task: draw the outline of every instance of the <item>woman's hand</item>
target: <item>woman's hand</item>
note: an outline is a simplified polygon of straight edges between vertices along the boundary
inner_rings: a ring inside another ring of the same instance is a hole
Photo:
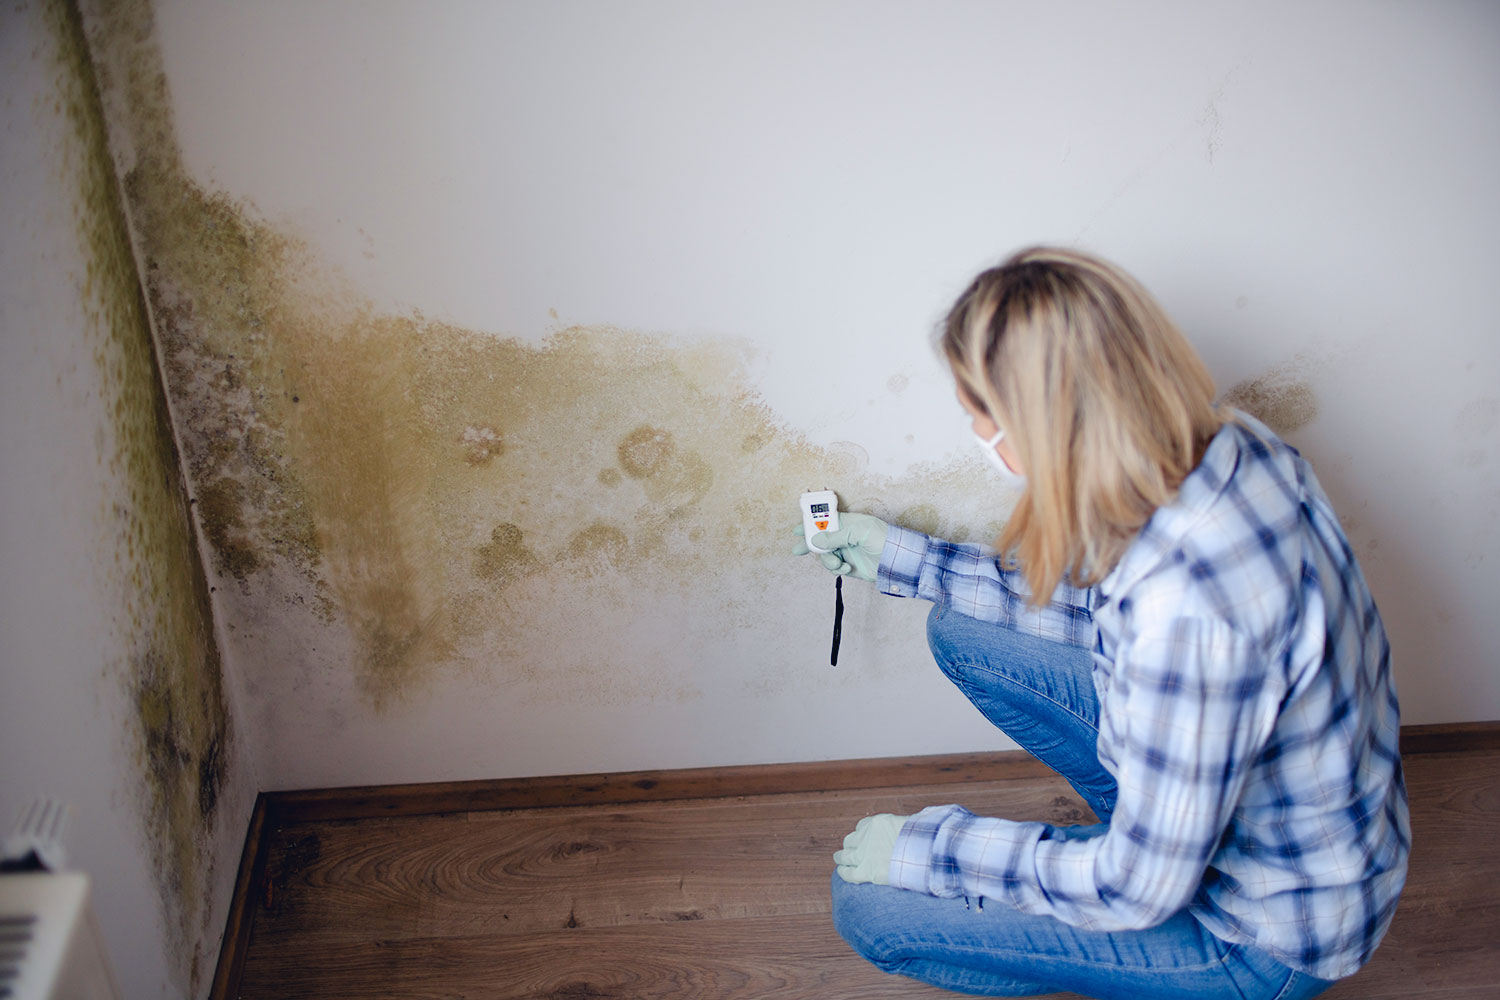
[[[871,515],[840,511],[838,530],[817,533],[812,537],[818,548],[830,550],[819,554],[820,562],[831,572],[848,575],[870,582],[875,582],[881,555],[889,529],[885,522]],[[805,538],[802,523],[797,523],[793,533],[799,537],[792,550],[793,555],[805,555],[811,551]]]
[[[833,855],[839,876],[849,883],[862,883],[889,884],[889,866],[899,834],[909,817],[890,814],[878,814],[860,819],[854,831],[846,836],[843,849]]]

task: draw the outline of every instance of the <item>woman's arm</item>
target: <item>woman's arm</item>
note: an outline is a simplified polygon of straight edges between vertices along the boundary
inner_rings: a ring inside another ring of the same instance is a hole
[[[877,573],[877,583],[883,593],[903,597],[916,597],[949,605],[961,613],[980,620],[996,622],[1036,636],[1091,649],[1095,641],[1091,609],[1092,591],[1062,583],[1041,609],[1029,606],[1030,592],[1020,571],[1003,569],[994,553],[981,546],[946,542],[912,530],[891,525],[886,538]]]

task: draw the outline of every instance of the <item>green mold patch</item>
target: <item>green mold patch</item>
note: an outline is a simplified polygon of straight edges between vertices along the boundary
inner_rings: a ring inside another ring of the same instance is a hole
[[[181,964],[179,974],[191,993],[198,992],[196,969],[218,947],[207,904],[212,875],[215,826],[228,777],[233,741],[206,577],[198,556],[178,454],[107,138],[100,96],[79,10],[73,3],[55,0],[41,7],[54,43],[57,107],[67,122],[61,175],[74,185],[73,218],[86,265],[78,283],[109,421],[102,454],[114,484],[103,505],[104,548],[116,557],[100,559],[122,610],[115,619],[121,661],[111,666],[129,696],[131,741],[141,781],[138,803],[145,820],[144,839],[154,863],[167,929]]]
[[[539,341],[376,312],[321,267],[304,245],[264,223],[253,207],[202,187],[182,167],[147,6],[139,2],[114,5],[101,17],[116,101],[133,149],[126,186],[190,481],[216,570],[240,584],[228,601],[250,617],[303,602],[323,607],[327,624],[353,637],[353,660],[312,666],[352,673],[371,708],[387,711],[455,670],[545,697],[580,699],[690,697],[700,688],[693,664],[711,655],[713,643],[781,630],[763,617],[781,590],[816,569],[788,559],[798,493],[823,484],[836,485],[848,507],[890,516],[912,509],[925,529],[960,537],[974,518],[973,503],[918,507],[924,501],[985,496],[984,474],[977,462],[913,468],[900,477],[870,475],[863,449],[850,443],[818,447],[780,420],[743,380],[745,348],[728,340],[694,341],[607,327],[558,329]],[[980,516],[994,529],[1003,509]]]

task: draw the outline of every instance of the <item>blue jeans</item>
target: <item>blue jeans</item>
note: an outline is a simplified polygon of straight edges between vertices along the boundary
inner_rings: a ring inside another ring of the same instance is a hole
[[[883,970],[960,992],[996,996],[1021,996],[1070,991],[1098,998],[1304,1000],[1325,991],[1332,983],[1292,970],[1256,948],[1226,943],[1208,932],[1186,910],[1148,930],[1113,932],[1082,931],[1049,916],[1024,914],[996,901],[944,899],[883,885],[847,883],[836,874],[832,878],[833,920],[838,931],[855,950]],[[987,718],[1024,748],[1062,774],[1105,822],[1117,795],[1114,780],[1097,761],[1098,705],[1089,650],[1053,642],[973,619],[938,604],[928,618],[928,640],[939,667]]]

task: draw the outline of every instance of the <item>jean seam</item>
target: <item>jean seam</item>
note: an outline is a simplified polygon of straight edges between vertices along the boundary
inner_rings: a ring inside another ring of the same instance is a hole
[[[946,969],[953,967],[946,963],[934,960],[913,957],[899,960],[888,967],[877,966],[887,973],[905,976],[921,982],[932,982],[916,972],[914,968],[918,963],[938,966]],[[1058,992],[1054,987],[1041,983],[1031,983],[1018,979],[1008,979],[1007,983],[1031,988],[1034,992],[1018,993],[1009,990],[1003,994],[989,992],[990,987],[987,983],[985,992],[978,995],[995,996],[1037,996]],[[941,984],[932,983],[941,989],[958,990],[968,993],[971,989]],[[965,972],[972,971],[989,978],[985,973],[960,966]]]
[[[1208,971],[1225,964],[1224,958],[1217,957],[1197,965],[1164,967],[1152,966],[1122,966],[1118,963],[1093,961],[1073,955],[1057,955],[1056,959],[1060,962],[1072,963],[1089,969],[1110,970],[1126,968],[1133,974],[1168,974]],[[962,945],[948,944],[943,947],[947,954],[973,956],[1033,956],[1031,952],[1015,948],[978,948]],[[908,962],[934,960],[926,956],[910,953],[899,960],[902,965]]]
[[[1230,958],[1238,955],[1242,949],[1239,944],[1224,941],[1216,938],[1225,949],[1218,962],[1223,968],[1225,977],[1237,996],[1244,1000],[1249,1000],[1239,981],[1235,975],[1234,970],[1230,965]]]
[[[982,670],[998,680],[1006,682],[1030,693],[1040,699],[1047,701],[1082,724],[1095,734],[1096,742],[1099,732],[1098,727],[1073,709],[1047,694],[1028,686],[1005,674],[971,661],[952,658],[948,662],[956,667],[962,666],[970,670]],[[955,679],[954,684],[964,690],[967,698],[972,691],[969,685]],[[971,702],[975,700],[972,696],[968,698]]]
[[[1296,970],[1291,970],[1291,974],[1278,992],[1273,1000],[1283,1000],[1290,995],[1300,976]]]

